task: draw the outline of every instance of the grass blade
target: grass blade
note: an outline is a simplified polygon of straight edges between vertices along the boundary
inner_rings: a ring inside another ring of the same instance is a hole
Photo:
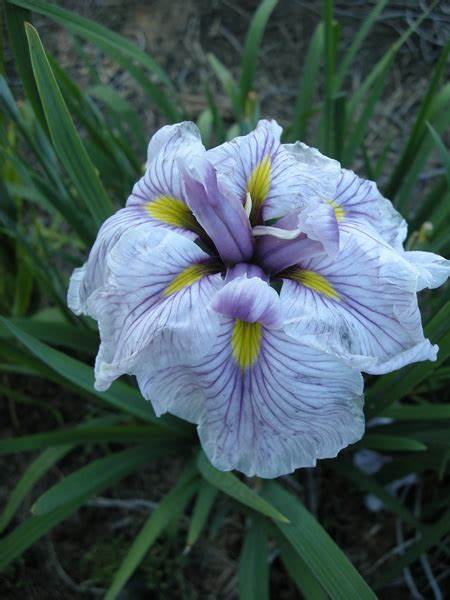
[[[207,459],[203,452],[200,452],[198,460],[198,467],[203,477],[212,485],[238,502],[247,506],[258,512],[275,520],[285,523],[289,522],[285,516],[244,483],[231,473],[227,472],[222,472],[214,468]]]
[[[83,500],[78,500],[73,502],[64,504],[53,511],[38,517],[32,517],[26,520],[8,535],[0,540],[0,571],[5,569],[26,550],[63,520],[67,518],[75,512],[83,502]]]
[[[275,506],[286,514],[290,520],[289,524],[275,522],[278,528],[295,551],[306,564],[325,591],[334,600],[372,600],[377,598],[346,557],[322,527],[297,499],[274,482],[269,482],[263,492],[263,496]]]
[[[303,66],[302,74],[299,83],[297,96],[291,128],[289,134],[289,139],[293,141],[305,139],[307,134],[307,126],[312,113],[311,109],[318,82],[318,75],[324,50],[324,28],[323,23],[319,23],[315,30],[309,43]]]
[[[26,30],[30,52],[32,66],[53,143],[56,153],[78,192],[81,199],[98,227],[113,212],[113,207],[102,185],[95,169],[79,137],[66,106],[37,32],[31,25],[27,24]]]
[[[124,55],[137,62],[146,68],[155,75],[158,79],[170,89],[172,85],[170,80],[165,72],[148,53],[141,50],[129,40],[121,35],[111,31],[102,25],[64,9],[54,4],[51,4],[43,0],[7,0],[9,4],[13,4],[43,15],[64,26],[74,33],[94,43],[101,43],[103,48],[107,47],[119,51]]]
[[[281,551],[281,560],[289,576],[295,584],[305,600],[328,600],[327,596],[306,564],[290,545],[280,532],[275,532],[276,539]]]
[[[35,157],[42,167],[51,184],[52,188],[48,185],[45,194],[46,198],[74,229],[80,238],[90,245],[95,237],[96,229],[91,221],[80,215],[80,210],[72,201],[59,176],[59,168],[52,148],[46,137],[39,134],[39,127],[35,127],[36,123],[28,123],[23,116],[23,112],[19,111],[6,81],[3,77],[0,77],[0,100],[3,110],[14,123],[34,153]],[[33,172],[30,176],[37,186],[35,174]],[[17,155],[14,162],[18,162]]]
[[[192,481],[193,475],[186,482],[186,477],[171,489],[172,490],[166,495],[152,514],[134,541],[124,560],[120,566],[106,595],[104,600],[114,600],[119,594],[128,580],[144,558],[150,547],[168,525],[182,514],[187,504],[194,494],[198,486],[198,482]]]
[[[181,433],[186,432],[184,428],[168,422],[165,418],[158,419],[154,414],[149,403],[143,400],[137,390],[128,385],[121,382],[115,382],[107,392],[97,392],[94,388],[93,370],[85,364],[46,345],[24,332],[7,320],[0,316],[0,322],[33,354],[42,362],[66,380],[115,407],[151,423],[157,424],[162,428]]]
[[[419,145],[411,157],[411,160],[405,172],[398,191],[395,197],[395,206],[401,212],[418,212],[412,206],[411,198],[414,198],[414,190],[420,175],[423,171],[425,167],[430,154],[434,150],[435,144],[427,128]],[[450,84],[447,84],[435,98],[434,104],[435,109],[430,115],[431,122],[434,128],[439,134],[443,134],[450,125],[450,112],[448,109],[450,105]],[[418,211],[422,213],[423,205],[419,202]]]
[[[94,331],[75,327],[62,321],[58,321],[34,318],[19,318],[11,319],[10,322],[24,332],[44,342],[82,352],[91,355],[96,354],[98,346],[98,336]],[[14,336],[6,326],[0,322],[0,339],[8,339]]]
[[[35,484],[61,459],[71,450],[72,446],[66,445],[56,448],[49,448],[40,454],[28,467],[22,476],[11,494],[0,518],[0,532],[2,532],[8,525],[22,502]]]
[[[0,441],[0,455],[34,450],[67,444],[108,443],[144,443],[148,440],[159,438],[161,445],[174,446],[177,442],[156,425],[139,426],[131,425],[122,425],[120,426],[77,427],[70,429],[65,429],[9,438]]]
[[[12,4],[23,7],[48,17],[64,26],[72,33],[94,44],[126,69],[130,74],[142,87],[152,100],[166,115],[169,119],[176,121],[181,119],[181,115],[175,105],[169,98],[174,95],[174,89],[166,73],[148,53],[142,51],[129,40],[101,25],[57,6],[41,0],[7,0]],[[142,67],[148,70],[161,83],[170,91],[169,95],[152,82]]]
[[[389,452],[406,451],[423,451],[427,449],[427,446],[418,440],[397,436],[381,434],[372,434],[368,433],[362,440],[361,445],[367,448],[374,450]]]
[[[231,73],[214,54],[208,52],[207,57],[208,61],[212,69],[230,100],[236,119],[239,120],[241,116],[241,108],[239,90],[238,86]]]
[[[323,0],[324,43],[325,70],[324,93],[325,97],[324,101],[323,120],[323,138],[322,149],[325,154],[332,155],[333,131],[333,124],[334,106],[333,102],[334,84],[335,48],[334,39],[334,33],[335,31],[333,19],[333,0]]]
[[[387,4],[389,0],[379,0],[372,9],[364,19],[363,19],[361,27],[359,28],[343,58],[340,62],[340,64],[334,77],[334,93],[337,94],[340,90],[351,65],[373,25]]]
[[[266,525],[264,519],[255,515],[249,521],[249,526],[245,534],[239,565],[238,581],[239,585],[239,600],[269,600],[269,592],[268,543]]]
[[[29,11],[17,6],[5,2],[5,11],[8,28],[10,45],[15,59],[17,70],[20,76],[26,96],[30,103],[36,116],[43,127],[46,129],[46,122],[33,73],[29,54],[27,50],[27,39],[25,33],[25,22],[30,21],[30,15]]]
[[[445,172],[447,180],[448,187],[450,188],[450,153],[445,146],[441,138],[433,126],[428,122],[426,122],[427,127],[436,146],[438,150],[442,163],[445,168]]]
[[[152,445],[139,446],[112,454],[106,457],[96,460],[72,473],[46,491],[38,499],[32,507],[32,513],[38,516],[50,512],[68,502],[84,500],[103,491],[138,468],[148,463],[151,459],[164,454],[165,449],[160,447],[159,441],[153,441]]]
[[[392,406],[383,411],[383,416],[392,419],[402,421],[420,421],[437,420],[450,419],[450,404],[442,404],[428,403],[415,406],[411,405],[404,405]]]
[[[277,3],[277,0],[263,0],[256,11],[251,21],[247,34],[244,46],[241,64],[241,72],[239,84],[240,92],[240,98],[242,113],[246,114],[246,108],[248,95],[252,90],[255,72],[262,39],[264,31],[271,14]]]
[[[391,66],[393,58],[385,63],[384,67],[380,72],[374,83],[373,87],[365,101],[363,109],[358,119],[348,134],[348,142],[343,151],[342,161],[346,166],[351,164],[358,150],[363,143],[366,131],[384,88],[385,82]]]
[[[450,42],[448,42],[442,51],[426,93],[421,103],[416,119],[405,147],[393,172],[385,191],[386,197],[395,197],[400,188],[400,185],[402,180],[426,130],[426,124],[430,119],[430,115],[432,110],[435,97],[442,81],[450,50]]]
[[[393,513],[407,523],[418,529],[425,528],[417,519],[395,496],[388,493],[384,487],[378,483],[374,477],[367,475],[349,462],[344,460],[337,460],[330,463],[331,468],[344,477],[348,479],[358,487],[362,492],[373,494],[382,501],[385,508]]]
[[[428,9],[424,11],[420,17],[413,22],[410,26],[392,45],[386,53],[382,56],[369,73],[353,95],[349,103],[349,116],[358,108],[367,92],[372,87],[386,67],[386,64],[391,62],[393,60],[400,49],[417,29],[437,3],[435,1]]]
[[[193,510],[188,531],[186,543],[186,549],[188,550],[195,544],[204,528],[218,493],[217,488],[209,484],[206,480],[202,480]]]

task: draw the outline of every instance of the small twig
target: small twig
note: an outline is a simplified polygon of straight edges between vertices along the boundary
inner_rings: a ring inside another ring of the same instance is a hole
[[[48,540],[49,555],[56,574],[64,584],[72,590],[78,593],[89,593],[96,596],[104,596],[107,590],[99,587],[89,585],[89,582],[85,582],[78,584],[71,578],[62,566],[60,562],[53,544],[49,537]]]
[[[423,600],[423,596],[422,596],[417,588],[413,578],[409,567],[404,567],[403,572],[404,580],[406,585],[410,591],[412,598],[416,600]],[[398,520],[397,518],[395,526],[397,542],[403,544],[404,540],[402,522],[399,518]]]
[[[411,546],[416,540],[413,538],[408,540],[407,540],[401,544],[399,544],[392,548],[382,556],[366,571],[366,575],[368,575],[375,571],[381,566],[385,563],[394,555],[403,554],[404,550]]]
[[[443,600],[443,596],[441,590],[437,581],[430,566],[427,555],[423,554],[425,555],[421,555],[420,560],[421,564],[426,576],[431,589],[433,592],[435,600]]]
[[[435,578],[426,554],[422,554],[420,557],[420,562],[427,579],[430,587],[434,595],[435,600],[442,600],[443,596],[438,583]],[[418,485],[416,489],[415,505],[414,510],[414,514],[417,519],[420,519],[421,515],[422,486],[423,485]]]
[[[304,489],[302,485],[295,480],[292,475],[286,475],[281,478],[293,489],[293,490],[299,493],[302,493]]]
[[[148,510],[148,509],[152,510],[157,509],[158,503],[141,499],[117,499],[101,497],[97,497],[86,502],[87,506],[128,510],[137,511],[141,512],[144,509]]]

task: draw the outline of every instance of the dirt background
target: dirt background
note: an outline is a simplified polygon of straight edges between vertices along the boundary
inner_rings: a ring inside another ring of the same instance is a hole
[[[34,600],[102,597],[103,590],[152,506],[170,486],[181,469],[177,459],[160,461],[123,482],[119,488],[104,494],[115,502],[96,501],[56,528],[50,537],[39,542],[0,579],[1,598]],[[250,1],[163,0],[122,2],[117,0],[66,0],[57,3],[105,25],[135,41],[141,49],[149,51],[168,72],[189,115],[195,119],[206,106],[201,87],[201,74],[208,75],[225,118],[232,119],[228,102],[207,67],[206,53],[212,52],[236,74],[248,21],[258,2]],[[183,549],[186,526],[154,545],[145,562],[129,585],[127,598],[233,599],[237,597],[237,571],[244,520],[225,503],[219,505],[207,536],[186,556]],[[324,462],[316,471],[304,470],[285,482],[295,489],[364,576],[391,559],[391,550],[397,543],[394,519],[387,513],[369,513],[360,494],[330,472]],[[440,2],[400,52],[367,139],[370,152],[376,155],[389,134],[393,136],[393,156],[401,147],[408,127],[440,50],[450,35],[450,2]],[[287,123],[292,113],[303,57],[313,29],[319,21],[320,2],[281,0],[272,15],[264,39],[255,88],[261,96],[263,115]],[[5,400],[0,403],[1,435],[33,433],[50,429],[60,420],[69,425],[96,408],[32,378],[6,381],[35,402],[13,406]],[[347,85],[355,90],[368,70],[422,11],[427,3],[416,1],[390,1],[357,58]],[[122,92],[138,109],[149,134],[165,121],[149,106],[128,75],[89,45],[84,47],[102,81]],[[45,45],[82,86],[88,82],[87,72],[66,31],[46,19],[34,19]],[[335,3],[335,14],[341,25],[341,47],[346,49],[372,4],[358,0]],[[0,507],[31,459],[29,455],[20,455],[1,460]],[[275,550],[271,552],[271,597],[282,600],[299,597],[284,571]],[[88,448],[74,452],[36,488],[36,496],[51,482],[96,457],[96,451]],[[381,592],[380,598],[411,598],[411,592],[400,579],[394,587]],[[23,507],[14,524],[29,515],[31,500]],[[6,61],[13,85],[20,92],[10,61]],[[446,573],[436,555],[435,574]],[[423,574],[418,573],[416,583],[423,584]],[[423,179],[434,174],[432,167]]]
[[[58,4],[109,27],[133,40],[141,49],[149,52],[167,72],[174,83],[181,103],[190,117],[195,119],[206,106],[201,80],[203,76],[208,79],[225,119],[231,119],[230,105],[208,64],[206,56],[211,51],[237,76],[245,36],[251,16],[258,5],[258,1],[204,0],[59,0]],[[366,139],[369,155],[377,155],[388,139],[392,139],[391,156],[397,155],[440,51],[450,36],[450,0],[438,0],[437,5],[399,52]],[[291,117],[297,93],[303,58],[311,35],[320,18],[321,1],[280,0],[271,17],[264,37],[255,86],[262,103],[262,116],[275,118],[285,125]],[[356,90],[370,68],[398,38],[432,3],[421,0],[390,0],[358,54],[346,85],[348,90]],[[138,107],[149,136],[156,128],[165,122],[153,109],[127,73],[88,44],[85,49],[103,83],[112,84]],[[60,63],[82,84],[88,83],[87,69],[77,54],[67,31],[45,19],[37,17],[35,21],[46,45],[57,57]],[[334,16],[340,24],[340,47],[343,51],[350,45],[357,30],[374,4],[361,0],[350,0],[346,2],[335,2]]]

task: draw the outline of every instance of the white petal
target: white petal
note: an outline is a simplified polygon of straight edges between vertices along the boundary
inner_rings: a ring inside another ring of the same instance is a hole
[[[152,137],[148,145],[147,154],[147,161],[149,166],[155,160],[157,156],[166,146],[172,142],[173,146],[176,146],[181,154],[186,156],[193,150],[198,152],[199,146],[202,148],[201,137],[199,129],[193,122],[186,121],[171,125],[167,125],[159,129]]]
[[[417,292],[427,288],[434,289],[444,284],[450,275],[450,261],[440,256],[430,252],[416,251],[407,251],[404,255],[406,259],[414,268],[417,273]]]
[[[129,207],[120,210],[106,220],[100,229],[87,261],[83,267],[74,270],[71,278],[68,293],[68,307],[76,314],[87,314],[87,303],[89,296],[105,283],[106,271],[106,261],[109,253],[124,233],[131,229],[135,230],[143,225],[147,226],[149,222],[148,215],[139,207]]]
[[[205,152],[198,129],[193,123],[184,122],[179,124],[163,127],[153,136],[149,143],[147,168],[143,177],[134,185],[132,193],[127,202],[127,207],[118,211],[102,225],[87,262],[81,271],[76,269],[71,280],[68,295],[69,307],[77,314],[86,313],[86,303],[90,295],[104,283],[106,257],[123,234],[130,229],[138,227],[143,224],[151,223],[155,226],[178,231],[193,240],[198,236],[198,224],[188,208],[183,197],[181,180],[177,166],[179,161]],[[157,210],[154,209],[158,200]]]
[[[185,367],[168,367],[156,369],[152,369],[146,364],[137,370],[137,378],[140,390],[145,399],[150,400],[157,416],[161,415],[167,412],[193,423],[198,423],[204,413],[205,397],[203,390],[199,386],[197,379],[193,370]]]
[[[280,142],[281,129],[275,121],[262,120],[250,134],[236,138],[208,151],[207,156],[217,169],[222,178],[235,195],[245,204],[248,191],[253,191],[252,202],[254,211],[262,205],[263,220],[279,218],[288,213],[304,206],[306,202],[311,200],[311,186],[315,189],[320,187],[320,179],[310,176],[307,169],[302,169],[294,156],[288,152]],[[254,177],[259,168],[259,175]]]
[[[108,257],[108,279],[104,287],[98,290],[89,300],[89,314],[98,321],[102,341],[96,363],[96,388],[105,390],[114,379],[124,373],[134,374],[142,361],[152,369],[162,365],[180,364],[187,356],[195,357],[203,354],[213,342],[217,316],[209,306],[212,296],[223,284],[221,276],[208,270],[197,273],[188,270],[204,264],[210,258],[196,244],[183,236],[147,226],[122,238]]]
[[[198,226],[186,204],[179,167],[180,162],[185,161],[189,163],[194,157],[204,155],[205,149],[201,141],[199,130],[193,122],[183,122],[173,125],[164,127],[156,133],[150,141],[148,149],[148,159],[145,173],[134,186],[132,192],[127,201],[127,206],[138,206],[145,209],[148,218],[156,224],[177,230],[180,234],[185,231],[196,231]]]
[[[339,226],[332,206],[325,203],[320,203],[314,206],[309,206],[300,212],[298,216],[298,226],[301,231],[306,234],[309,239],[321,243],[326,253],[331,256],[335,256],[339,248]]]
[[[400,214],[395,209],[390,201],[382,196],[374,182],[360,178],[352,171],[343,169],[340,175],[335,195],[331,197],[334,207],[343,211],[341,218],[342,222],[352,221],[363,226],[369,225],[381,235],[383,239],[397,250],[401,250],[407,234],[407,224]]]
[[[337,354],[355,367],[370,373],[378,374],[392,371],[412,362],[423,360],[435,360],[437,348],[424,338],[416,295],[416,273],[406,260],[389,246],[368,233],[360,231],[356,226],[342,224],[341,229],[341,249],[335,260],[326,256],[312,258],[301,263],[294,279],[285,279],[281,292],[281,300],[285,318],[289,323],[286,331],[297,337],[309,336],[309,342],[320,348]]]
[[[308,181],[312,193],[323,199],[332,197],[335,193],[338,180],[341,169],[340,163],[334,159],[325,156],[319,152],[316,148],[310,147],[300,141],[293,144],[284,144],[283,146],[288,152],[292,156],[297,160],[298,167],[301,171],[302,178]]]
[[[263,329],[260,352],[256,362],[244,370],[239,367],[231,352],[233,321],[224,321],[213,350],[194,371],[206,397],[205,412],[199,424],[199,435],[203,448],[214,466],[221,470],[237,469],[248,476],[275,477],[291,472],[297,468],[314,466],[317,459],[334,457],[343,448],[361,438],[364,430],[362,406],[362,376],[335,358],[288,337],[283,332]]]

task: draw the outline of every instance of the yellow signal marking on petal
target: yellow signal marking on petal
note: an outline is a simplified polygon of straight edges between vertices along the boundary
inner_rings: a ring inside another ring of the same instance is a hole
[[[162,293],[165,297],[178,292],[187,287],[191,286],[205,276],[217,272],[217,269],[214,265],[206,263],[197,263],[199,264],[192,265],[188,267],[175,276],[173,280],[167,286]]]
[[[253,210],[258,210],[261,206],[269,192],[271,171],[271,158],[266,154],[253,170],[247,182],[247,190],[250,194],[253,206]]]
[[[324,201],[333,207],[336,219],[339,222],[343,220],[345,216],[345,212],[344,208],[335,201],[331,199],[328,199]]]
[[[146,203],[145,208],[150,216],[157,220],[170,225],[187,229],[194,231],[198,230],[199,226],[194,216],[187,205],[179,199],[169,196],[158,196],[153,200]]]
[[[288,269],[284,276],[302,285],[333,299],[338,300],[340,299],[339,295],[328,280],[323,276],[313,271],[299,268]]]
[[[235,360],[242,370],[244,370],[252,365],[257,359],[260,351],[262,334],[260,323],[246,322],[236,318],[234,325],[231,339],[232,353]]]

